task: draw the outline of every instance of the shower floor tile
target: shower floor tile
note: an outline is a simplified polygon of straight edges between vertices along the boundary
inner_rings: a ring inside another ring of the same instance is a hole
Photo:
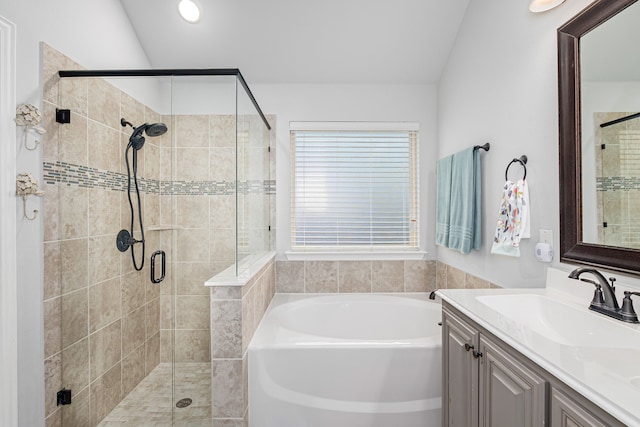
[[[172,410],[174,410],[174,426],[211,427],[211,368],[210,363],[175,363],[175,398],[172,392],[172,363],[161,363],[124,398],[97,427],[120,427],[124,426],[147,427],[166,427],[172,425]],[[193,402],[187,408],[176,408],[176,402],[184,398],[190,398]]]

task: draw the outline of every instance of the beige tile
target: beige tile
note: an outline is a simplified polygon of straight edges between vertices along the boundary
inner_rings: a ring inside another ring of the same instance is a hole
[[[212,228],[224,228],[231,229],[235,227],[236,200],[234,195],[214,195],[209,197],[210,207],[210,224]]]
[[[120,402],[122,394],[121,389],[122,376],[121,375],[121,365],[117,364],[101,377],[91,384],[91,404],[92,424],[96,425]]]
[[[210,170],[209,178],[213,181],[222,181],[233,182],[235,179],[236,170],[235,163],[236,153],[234,148],[218,148],[211,150],[210,157],[210,163],[212,166]]]
[[[231,419],[228,418],[224,419],[213,419],[212,422],[212,427],[243,427],[245,426],[244,419],[240,418],[235,418]]]
[[[372,284],[371,272],[372,270],[371,261],[341,261],[338,263],[339,275],[339,292],[344,293],[367,293],[371,292]]]
[[[468,289],[486,289],[490,288],[490,282],[477,277],[477,276],[472,275],[467,273],[465,279],[465,287]]]
[[[279,293],[285,293],[304,292],[304,283],[305,277],[304,262],[298,261],[276,261],[276,291]]]
[[[159,297],[146,304],[146,338],[149,339],[150,337],[159,333],[160,327],[160,299]]]
[[[181,229],[176,231],[177,239],[176,249],[177,253],[176,260],[178,262],[200,262],[205,263],[209,262],[209,242],[207,237],[208,233],[208,230],[189,229],[183,230]]]
[[[44,356],[46,358],[58,353],[62,350],[62,343],[61,336],[62,332],[61,327],[61,298],[59,297],[58,297],[44,301],[44,306]]]
[[[43,197],[43,201],[44,235],[44,241],[47,242],[59,240],[61,234],[60,229],[61,218],[60,217],[60,209],[59,205],[60,201],[60,185],[50,184],[44,182],[43,189],[45,193]]]
[[[442,289],[446,289],[447,287],[447,265],[437,260],[436,265],[436,282],[437,288]]]
[[[145,376],[145,349],[143,345],[132,352],[122,360],[122,387],[123,397],[130,393],[142,380]]]
[[[61,239],[68,239],[88,237],[88,192],[86,188],[73,187],[62,185],[58,187],[59,199],[58,214],[59,212],[58,223],[59,231]]]
[[[56,409],[56,392],[62,388],[62,357],[60,353],[58,353],[44,360],[44,372],[45,378],[44,377],[45,396],[45,416],[52,414]]]
[[[160,295],[160,329],[172,329],[174,324],[173,317],[172,318],[173,310],[173,302],[175,297],[168,295]]]
[[[116,89],[109,83],[101,79],[92,79],[89,81],[88,94],[88,117],[98,122],[108,126],[114,129],[120,129],[120,91]]]
[[[209,209],[209,201],[208,197],[203,195],[201,196],[182,196],[175,196],[176,206],[176,214],[177,222],[181,227],[188,228],[197,228],[199,229],[208,227]]]
[[[145,374],[149,374],[160,362],[160,333],[157,333],[145,342]]]
[[[212,287],[205,287],[210,290],[211,300],[218,300],[241,299],[242,297],[242,291],[241,287],[235,286],[216,286]]]
[[[122,352],[123,356],[127,356],[132,351],[145,343],[145,308],[144,306],[123,317],[122,326]]]
[[[87,387],[80,391],[73,391],[72,399],[73,403],[71,405],[67,405],[61,408],[64,422],[64,427],[84,427],[91,426],[90,399],[90,388]]]
[[[87,165],[88,159],[88,146],[87,142],[88,132],[88,123],[87,118],[72,112],[70,123],[59,126],[59,140],[58,151],[59,159],[74,165]]]
[[[254,285],[250,291],[246,293],[242,300],[242,305],[241,342],[241,347],[240,352],[236,352],[235,357],[241,357],[246,350],[253,336],[257,322],[255,310],[257,296],[257,289]]]
[[[206,362],[210,360],[210,332],[208,328],[207,330],[176,330],[175,335],[175,362]]]
[[[156,226],[161,224],[160,201],[160,196],[153,194],[146,194],[144,198],[144,222],[147,228],[146,234],[150,234],[148,227],[151,226]]]
[[[120,200],[121,196],[120,192],[104,189],[96,188],[88,189],[89,201],[89,235],[94,236],[109,235],[112,239],[119,229],[120,225]]]
[[[121,293],[122,297],[122,313],[125,315],[144,306],[145,302],[145,290],[144,286],[141,282],[143,275],[141,272],[132,272],[124,275],[121,283],[122,289]]]
[[[42,142],[43,156],[43,161],[54,163],[59,159],[59,134],[58,136],[59,124],[55,121],[56,111],[56,106],[44,100],[43,105],[43,123],[42,125],[46,131],[46,134],[36,138]]]
[[[210,309],[209,311],[210,298],[205,295],[200,296],[176,296],[176,329],[209,329],[210,319]]]
[[[220,148],[222,147],[235,148],[236,142],[236,119],[235,115],[216,115],[211,117],[210,126],[211,124],[212,147]]]
[[[209,116],[205,115],[178,115],[175,120],[176,132],[176,147],[209,147]]]
[[[461,289],[465,288],[465,273],[458,269],[451,266],[447,266],[447,289]]]
[[[88,107],[88,78],[64,78],[59,80],[59,92],[60,96],[59,100],[52,101],[58,103],[64,108],[69,109],[76,114],[87,117]]]
[[[424,260],[415,261],[405,261],[404,271],[405,277],[405,292],[429,292],[436,289],[436,261]]]
[[[205,281],[214,276],[214,273],[209,263],[202,263],[191,262],[187,263],[176,263],[176,290],[178,295],[209,295],[209,287],[204,286]]]
[[[225,360],[214,359],[212,362],[212,414],[214,418],[229,417],[234,417],[241,418],[244,414],[243,368],[242,365],[242,359],[223,359]]]
[[[89,137],[88,148],[88,166],[94,168],[104,171],[109,171],[118,172],[123,171],[122,166],[122,153],[125,149],[127,145],[121,145],[120,132],[117,130],[93,121],[88,121],[88,133]]]
[[[243,301],[239,300],[230,300],[228,301],[211,301],[211,321],[212,357],[217,358],[225,358],[240,357],[242,354],[242,337],[243,321],[248,321],[243,318]]]
[[[173,343],[174,337],[174,331],[170,330],[160,330],[160,363],[173,362],[174,360],[174,347]]]
[[[62,427],[62,409],[56,409],[53,413],[45,418],[45,427]]]
[[[304,264],[305,274],[305,292],[312,293],[330,293],[337,292],[338,288],[338,281],[337,277],[338,263],[334,261],[306,261]]]
[[[118,277],[97,284],[89,288],[89,331],[93,332],[111,323],[121,317],[121,279]]]
[[[104,374],[108,370],[121,360],[122,356],[121,346],[122,344],[122,336],[121,321],[119,320],[90,335],[89,339],[90,343],[90,364],[91,380],[93,381]]]
[[[120,99],[121,117],[133,124],[133,126],[137,127],[144,123],[152,123],[152,121],[146,121],[146,111],[144,104],[134,98],[130,95],[124,92],[120,93]],[[132,130],[130,126],[125,128],[120,128],[125,132],[131,132]]]
[[[88,239],[76,239],[72,240],[60,241],[60,273],[62,294],[87,287],[88,283]]]
[[[60,247],[60,241],[56,241],[52,242],[44,242],[44,299],[46,300],[61,295],[61,270]]]
[[[153,143],[157,143],[156,138],[152,138],[147,140],[147,142],[144,147],[145,151],[145,178],[149,179],[158,180],[160,179],[160,160],[160,148]]]
[[[227,263],[227,265],[232,265],[235,261],[236,237],[235,229],[210,228],[210,239],[211,263]]]
[[[372,261],[372,292],[404,292],[404,261]]]
[[[64,348],[87,336],[88,332],[88,295],[87,288],[61,296],[61,300],[62,341],[62,346]]]
[[[206,181],[209,177],[209,148],[178,148],[176,151],[176,177],[178,180],[191,181]],[[212,169],[216,169],[219,167],[227,167],[224,165],[215,165]]]
[[[91,237],[89,240],[89,259],[89,283],[92,284],[115,278],[121,274],[120,263],[121,254],[117,249],[115,243],[115,239],[113,235],[107,235],[98,237]]]
[[[62,382],[67,389],[76,390],[81,390],[89,385],[90,366],[89,351],[89,339],[86,338],[70,346],[63,350],[62,355]]]

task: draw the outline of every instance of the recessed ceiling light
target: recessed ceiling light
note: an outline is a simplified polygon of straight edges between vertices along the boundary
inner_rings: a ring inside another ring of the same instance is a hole
[[[178,4],[178,9],[180,14],[183,19],[190,23],[196,23],[200,20],[201,14],[200,8],[196,2],[192,0],[180,0]]]
[[[559,5],[565,1],[563,0],[531,0],[529,7],[530,12],[543,12],[551,9]]]

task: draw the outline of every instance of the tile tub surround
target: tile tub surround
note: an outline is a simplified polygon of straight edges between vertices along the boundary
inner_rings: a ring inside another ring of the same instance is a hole
[[[214,426],[232,425],[243,426],[247,424],[248,398],[247,355],[248,345],[275,292],[275,263],[272,255],[265,264],[246,280],[244,285],[230,286],[220,285],[210,286],[211,320],[211,361],[212,383],[212,414]]]
[[[370,261],[276,261],[276,292],[281,293],[358,293],[387,292],[430,292],[437,289],[476,288],[498,288],[499,286],[441,262],[432,260],[388,261],[374,260]]]

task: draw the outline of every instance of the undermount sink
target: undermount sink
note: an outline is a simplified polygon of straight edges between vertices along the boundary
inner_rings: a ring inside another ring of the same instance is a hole
[[[477,300],[503,317],[501,321],[511,323],[511,328],[525,334],[536,334],[536,342],[547,340],[558,344],[574,347],[589,348],[627,349],[640,351],[640,333],[602,315],[589,311],[585,302],[585,308],[580,308],[560,302],[545,296],[533,294],[511,294],[507,295],[492,295],[476,296]]]

